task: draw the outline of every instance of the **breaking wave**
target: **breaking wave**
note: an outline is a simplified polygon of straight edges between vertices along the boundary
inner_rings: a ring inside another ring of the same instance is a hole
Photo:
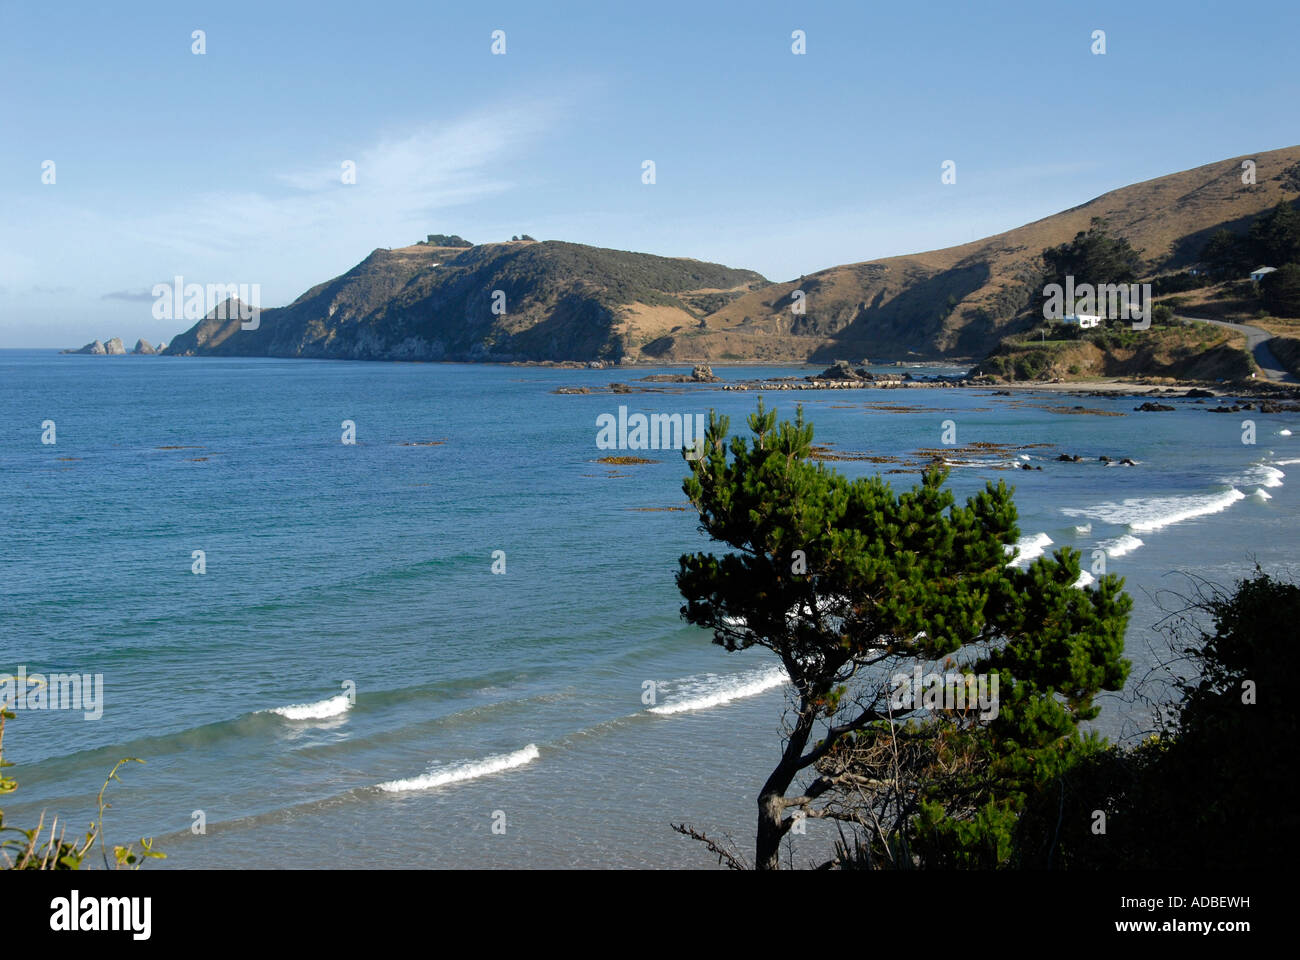
[[[1106,502],[1085,508],[1062,508],[1062,513],[1072,517],[1089,517],[1119,526],[1126,526],[1135,533],[1156,531],[1173,524],[1200,517],[1215,514],[1226,510],[1239,500],[1245,499],[1245,495],[1234,487],[1226,491],[1211,494],[1175,497],[1145,498],[1132,498],[1119,502]]]
[[[1126,534],[1115,538],[1100,541],[1098,546],[1105,551],[1108,557],[1114,558],[1121,557],[1136,550],[1144,545],[1144,541],[1130,534]]]
[[[290,720],[303,720],[324,719],[340,715],[352,708],[352,702],[348,695],[340,694],[323,700],[310,703],[289,705],[270,709],[262,712],[275,714]]]
[[[1045,533],[1039,533],[1029,536],[1023,537],[1013,546],[1008,546],[1004,548],[1009,555],[1018,550],[1020,554],[1008,564],[1011,566],[1021,568],[1028,566],[1032,561],[1043,555],[1045,548],[1053,543],[1050,537]]]
[[[706,709],[760,693],[788,683],[788,677],[783,667],[775,666],[766,669],[722,677],[710,674],[698,679],[688,679],[674,683],[674,697],[672,701],[649,708],[650,713],[665,715]]]
[[[530,744],[520,750],[507,754],[489,756],[480,760],[463,762],[433,770],[419,777],[380,783],[377,788],[386,792],[402,792],[427,789],[477,778],[521,766],[539,758],[540,754],[535,744]]]
[[[1241,475],[1225,479],[1225,482],[1230,483],[1235,486],[1256,485],[1264,487],[1281,487],[1286,474],[1275,466],[1263,463],[1253,465]]]

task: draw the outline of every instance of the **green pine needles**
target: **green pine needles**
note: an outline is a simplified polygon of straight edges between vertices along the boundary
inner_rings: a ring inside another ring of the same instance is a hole
[[[699,513],[702,531],[730,550],[720,555],[702,552],[681,556],[677,578],[684,619],[713,631],[713,640],[731,652],[762,645],[778,656],[793,683],[795,700],[780,761],[760,789],[754,867],[774,870],[786,834],[803,832],[805,819],[832,819],[850,827],[834,866],[1008,866],[1016,859],[1018,816],[1079,753],[1101,749],[1077,727],[1097,715],[1096,695],[1123,687],[1130,665],[1121,655],[1131,601],[1112,574],[1081,590],[1079,553],[1066,547],[1021,569],[1007,565],[1019,532],[1011,490],[999,480],[959,506],[945,486],[946,469],[929,468],[917,486],[898,493],[878,476],[850,479],[810,458],[814,430],[801,414],[782,423],[760,402],[748,421],[751,437],[728,437],[729,419],[711,415],[702,458],[692,462],[683,489]],[[998,694],[996,709],[983,709],[945,691],[974,689],[977,677]],[[951,671],[922,689],[909,684],[917,669]]]

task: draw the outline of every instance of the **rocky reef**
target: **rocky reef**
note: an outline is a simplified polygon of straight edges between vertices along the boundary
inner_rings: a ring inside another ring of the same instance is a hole
[[[100,356],[123,356],[128,355],[151,356],[159,355],[166,349],[166,344],[161,343],[155,348],[145,339],[138,339],[133,349],[128,352],[121,338],[113,337],[105,342],[97,339],[80,348],[60,350],[61,354],[91,355]]]

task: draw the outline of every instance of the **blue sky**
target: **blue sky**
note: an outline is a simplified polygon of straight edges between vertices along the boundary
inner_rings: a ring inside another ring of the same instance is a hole
[[[1292,0],[1257,3],[783,3],[272,3],[21,4],[5,1],[0,12],[0,347],[77,346],[95,338],[168,340],[189,323],[152,318],[150,287],[180,274],[187,282],[260,283],[263,306],[277,306],[354,265],[376,247],[402,246],[439,231],[481,242],[518,234],[718,261],[784,280],[828,266],[968,242],[1068,208],[1116,187],[1226,158],[1300,142],[1294,50],[1300,7]],[[491,54],[491,33],[505,30],[506,55]],[[806,55],[790,52],[795,29],[806,31]],[[642,184],[642,161],[656,162],[656,184]],[[341,183],[341,163],[357,164],[357,183]],[[939,180],[944,160],[956,162],[956,184]],[[195,29],[206,31],[206,54],[191,53]],[[1106,55],[1089,50],[1097,29],[1106,31]],[[55,160],[55,184],[40,182],[46,160]]]

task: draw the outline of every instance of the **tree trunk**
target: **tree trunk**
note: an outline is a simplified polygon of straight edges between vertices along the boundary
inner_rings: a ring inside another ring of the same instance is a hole
[[[785,791],[778,793],[762,793],[758,801],[758,819],[755,860],[755,870],[779,870],[779,854],[780,842],[783,835],[782,824],[784,806],[780,803]]]
[[[784,835],[783,820],[785,794],[798,772],[798,764],[812,728],[814,713],[804,704],[797,723],[786,746],[780,765],[774,770],[765,783],[758,798],[758,817],[755,852],[755,870],[779,870],[779,853],[781,840]]]

